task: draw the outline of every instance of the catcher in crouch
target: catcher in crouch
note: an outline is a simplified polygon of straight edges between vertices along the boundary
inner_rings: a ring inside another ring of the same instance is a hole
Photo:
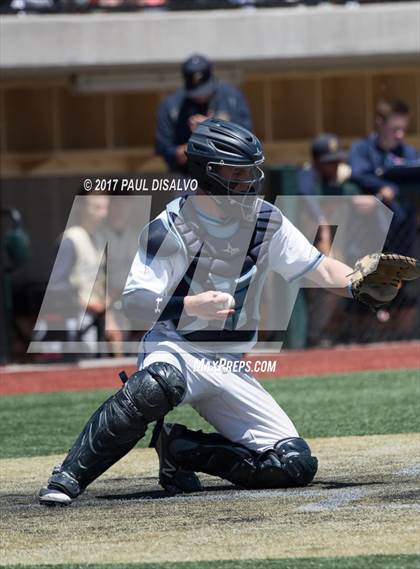
[[[361,259],[354,269],[333,258],[322,256],[278,209],[258,197],[264,176],[260,167],[264,159],[260,141],[248,130],[227,121],[210,119],[201,123],[190,137],[186,153],[191,176],[198,180],[197,195],[177,198],[143,230],[123,296],[127,314],[151,321],[151,328],[142,339],[138,371],[125,380],[124,386],[93,414],[60,467],[55,469],[39,496],[41,505],[69,504],[86,489],[89,484],[132,449],[145,434],[149,423],[158,421],[154,439],[160,462],[159,483],[170,492],[192,492],[201,489],[197,471],[217,476],[243,488],[269,488],[303,486],[311,483],[317,471],[317,460],[287,415],[254,377],[236,365],[256,341],[262,285],[269,270],[278,271],[288,282],[305,276],[315,283],[345,297],[355,297],[375,308],[394,298],[402,280],[420,276],[419,264],[413,259],[377,254]],[[164,416],[179,404],[189,404],[215,428],[216,433],[194,432],[181,425],[163,423]]]

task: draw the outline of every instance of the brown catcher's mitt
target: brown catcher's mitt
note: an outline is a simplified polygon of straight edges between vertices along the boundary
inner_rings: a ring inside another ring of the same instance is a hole
[[[403,281],[410,281],[420,277],[420,262],[413,258],[395,254],[391,254],[375,253],[364,257],[358,260],[355,265],[354,272],[349,275],[351,278],[351,285],[353,296],[360,301],[375,309],[391,302],[396,296]]]

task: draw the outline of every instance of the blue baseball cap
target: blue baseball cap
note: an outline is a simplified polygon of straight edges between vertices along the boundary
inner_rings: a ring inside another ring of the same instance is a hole
[[[184,61],[182,68],[182,72],[184,77],[186,93],[188,97],[208,97],[212,95],[216,87],[216,81],[212,74],[212,63],[204,56],[198,54],[194,54]]]
[[[339,162],[345,160],[347,156],[346,152],[342,148],[339,140],[337,136],[333,134],[320,134],[312,140],[311,149],[313,159],[323,163],[332,162]]]

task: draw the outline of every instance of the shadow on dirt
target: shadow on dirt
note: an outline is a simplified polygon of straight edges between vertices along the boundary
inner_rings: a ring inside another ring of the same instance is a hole
[[[164,490],[148,490],[140,492],[112,494],[104,494],[94,497],[99,500],[109,501],[128,500],[158,500],[172,497],[176,495],[186,495],[184,494],[172,494]],[[384,481],[356,482],[341,482],[335,481],[317,480],[311,486],[307,487],[308,491],[315,488],[318,490],[325,490],[342,489],[356,487],[383,485]],[[212,485],[204,486],[201,492],[192,493],[187,495],[194,496],[224,492],[249,492],[249,490],[228,484],[226,485]],[[305,488],[295,488],[288,491],[296,490],[305,491]],[[284,490],[286,493],[288,489],[282,489],[272,489],[273,491]],[[261,489],[262,492],[270,491],[270,489]],[[258,490],[251,490],[254,492],[258,492]]]
[[[148,491],[120,494],[108,494],[96,496],[96,499],[109,501],[118,500],[138,500],[142,499],[153,500],[157,500],[174,496],[177,494],[172,494],[164,490],[152,490]],[[206,493],[212,493],[226,491],[241,491],[241,489],[230,485],[219,485],[215,486],[204,486],[201,492],[193,493],[187,495],[202,495]]]
[[[420,490],[412,490],[397,494],[391,494],[383,496],[379,498],[382,502],[387,502],[385,503],[402,501],[404,502],[409,501],[413,501],[417,502],[420,498]]]
[[[311,486],[320,486],[326,490],[346,488],[357,487],[369,486],[376,485],[380,485],[387,484],[383,481],[358,482],[340,482],[336,481],[316,480]]]

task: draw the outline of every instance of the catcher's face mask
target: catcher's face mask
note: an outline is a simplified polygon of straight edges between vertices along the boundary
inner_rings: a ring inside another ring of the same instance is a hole
[[[259,166],[263,161],[262,160],[256,164],[238,165],[226,164],[222,161],[218,162],[209,162],[206,168],[206,172],[208,176],[216,180],[226,191],[228,198],[229,205],[240,208],[245,219],[250,218],[254,214],[256,203],[256,198],[261,191],[264,178],[264,173]]]

